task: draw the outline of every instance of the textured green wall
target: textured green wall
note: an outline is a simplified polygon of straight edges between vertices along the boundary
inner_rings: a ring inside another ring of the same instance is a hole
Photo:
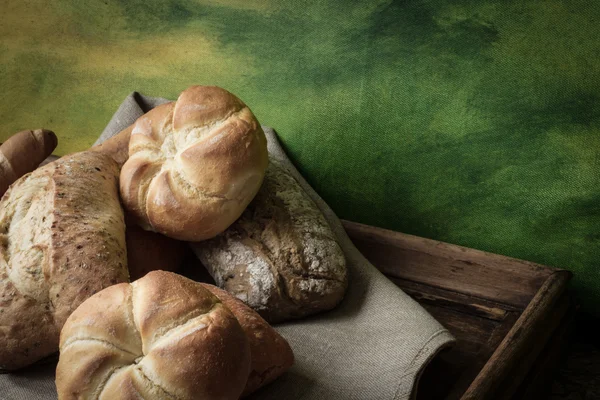
[[[575,285],[591,311],[600,303],[600,40],[600,1],[464,1],[243,1],[170,1],[64,0],[59,2],[10,0],[0,5],[2,20],[0,27],[0,139],[20,129],[42,126],[54,129],[60,137],[60,153],[83,149],[92,143],[123,98],[132,91],[173,98],[190,84],[213,84],[225,87],[248,103],[262,123],[275,127],[298,167],[341,217],[573,270],[576,274]]]

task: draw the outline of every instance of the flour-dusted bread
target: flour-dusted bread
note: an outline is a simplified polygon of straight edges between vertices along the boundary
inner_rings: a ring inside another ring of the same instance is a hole
[[[60,331],[68,316],[86,299],[101,289],[128,279],[126,259],[124,218],[118,195],[118,167],[110,157],[98,153],[82,152],[67,156],[25,175],[11,186],[0,202],[0,369],[14,369],[23,367],[57,351]]]
[[[263,179],[268,160],[266,138],[257,120],[248,107],[238,98],[224,89],[210,86],[194,86],[181,93],[177,101],[160,105],[139,118],[132,128],[129,140],[128,158],[123,166],[120,177],[121,196],[126,209],[136,218],[140,226],[179,240],[196,241],[212,238],[223,231],[238,218],[257,192]],[[126,131],[122,139],[120,134],[118,140],[125,141]]]
[[[194,251],[218,285],[246,303],[271,323],[305,316],[333,308],[342,300],[347,284],[347,273],[344,255],[323,215],[293,177],[275,159],[270,161],[263,184],[258,194],[238,220],[223,233],[213,239],[191,244]]]
[[[221,301],[202,285],[177,274],[164,271],[153,271],[131,284],[124,283],[107,288],[88,299],[70,316],[61,333],[59,361],[56,372],[56,383],[59,400],[76,399],[110,400],[121,399],[237,400],[244,390],[250,370],[251,353],[247,337],[233,313]]]

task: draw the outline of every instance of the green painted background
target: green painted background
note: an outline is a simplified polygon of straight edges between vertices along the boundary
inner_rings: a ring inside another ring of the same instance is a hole
[[[439,1],[186,1],[64,0],[56,2],[7,0],[0,4],[0,139],[21,129],[43,126],[58,132],[61,153],[84,149],[93,142],[124,97],[132,91],[173,98],[190,84],[216,84],[231,90],[249,104],[262,123],[275,127],[292,157],[306,177],[341,217],[576,271],[575,285],[589,311],[600,307],[600,40],[600,1],[479,0]]]

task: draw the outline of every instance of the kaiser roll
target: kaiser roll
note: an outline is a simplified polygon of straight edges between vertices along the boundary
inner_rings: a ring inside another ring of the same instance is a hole
[[[244,390],[250,371],[250,349],[247,337],[235,316],[219,299],[197,283],[174,273],[154,270],[135,282],[114,285],[94,295],[79,306],[67,320],[60,337],[60,355],[56,373],[56,383],[59,399],[97,399],[101,400],[128,399],[196,399],[213,400],[238,399]]]
[[[179,240],[198,241],[211,238],[222,232],[239,217],[260,188],[268,162],[266,138],[259,123],[248,107],[238,98],[222,88],[209,86],[193,86],[182,92],[177,101],[160,105],[138,119],[133,127],[129,143],[129,158],[123,166],[120,177],[120,189],[124,205],[137,219],[140,226]]]

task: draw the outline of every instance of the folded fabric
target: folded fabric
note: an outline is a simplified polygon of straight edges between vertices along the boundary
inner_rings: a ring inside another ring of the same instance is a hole
[[[295,355],[295,364],[291,370],[271,384],[251,395],[249,399],[362,400],[397,400],[414,398],[416,384],[421,373],[430,360],[442,349],[454,342],[452,335],[419,305],[371,265],[353,245],[335,214],[302,177],[286,156],[273,129],[263,126],[268,142],[269,155],[283,164],[315,202],[328,220],[347,259],[349,282],[347,293],[341,304],[333,310],[319,315],[274,326],[291,345]],[[14,374],[0,375],[0,392],[7,400],[22,400],[55,399],[54,376],[54,364]],[[96,143],[98,144],[121,131],[150,109],[169,100],[144,96],[133,92],[121,105]]]

